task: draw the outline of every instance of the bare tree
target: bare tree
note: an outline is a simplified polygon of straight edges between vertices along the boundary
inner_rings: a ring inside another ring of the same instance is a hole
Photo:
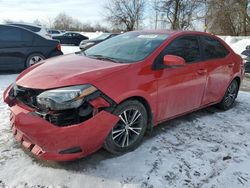
[[[104,7],[106,14],[105,16],[107,21],[111,23],[115,28],[124,29],[128,31],[129,31],[133,30],[137,28],[138,29],[140,23],[143,19],[144,12],[145,6],[145,0],[109,0],[107,4]]]
[[[153,0],[151,3],[151,8],[153,12],[154,17],[151,17],[151,18],[154,23],[154,28],[156,29],[158,28],[158,24],[160,17],[160,12],[161,8],[160,3],[161,0]]]
[[[41,21],[37,19],[36,18],[33,22],[33,24],[40,26],[42,25]]]
[[[163,0],[160,2],[161,12],[161,21],[166,22],[169,26],[170,24],[171,29],[187,29],[193,26],[193,22],[197,19],[197,13],[199,9],[202,2],[199,0]]]
[[[235,36],[240,35],[245,35],[249,34],[250,28],[250,19],[248,13],[248,7],[249,1],[247,0],[207,0],[208,12],[207,16],[206,17],[208,24],[208,30],[216,34],[225,35],[231,35]]]
[[[65,13],[61,13],[57,15],[54,21],[54,28],[62,30],[69,30],[71,29],[72,21],[73,23],[73,18],[69,16]]]

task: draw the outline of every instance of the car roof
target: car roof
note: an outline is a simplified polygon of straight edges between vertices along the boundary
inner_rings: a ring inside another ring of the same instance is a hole
[[[2,26],[6,27],[10,27],[19,29],[24,30],[28,32],[33,35],[34,35],[45,39],[47,39],[38,34],[34,32],[33,32],[30,30],[20,26],[15,25],[1,24],[0,23],[0,28]]]
[[[20,29],[25,30],[27,31],[35,34],[35,33],[23,27],[15,25],[7,24],[0,24],[0,26],[9,27],[16,28]]]
[[[144,30],[134,31],[132,32],[137,32],[147,34],[161,34],[172,35],[170,36],[174,35],[181,34],[186,34],[201,35],[205,35],[214,36],[214,35],[204,32],[197,31],[193,31],[179,30],[172,30],[162,29],[159,29],[155,30]]]
[[[22,22],[10,22],[6,24],[9,25],[22,25],[31,26],[35,27],[42,28],[42,26],[34,24]]]

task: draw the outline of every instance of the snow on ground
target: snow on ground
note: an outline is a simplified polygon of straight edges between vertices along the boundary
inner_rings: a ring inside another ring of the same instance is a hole
[[[235,107],[227,112],[223,112],[211,107],[162,124],[155,128],[151,135],[146,136],[141,146],[133,152],[117,157],[113,156],[104,150],[101,150],[94,154],[86,158],[77,161],[65,163],[59,163],[42,161],[35,158],[28,152],[23,150],[19,143],[15,141],[10,130],[8,117],[9,116],[8,106],[3,103],[2,95],[4,90],[17,76],[17,74],[1,74],[0,80],[0,187],[88,187],[140,187],[144,188],[149,187],[217,187],[233,188],[237,187],[250,187],[250,118],[249,114],[250,108],[250,93],[240,91]],[[229,40],[230,45],[237,50],[248,44],[248,40],[244,39],[239,41]],[[65,54],[78,51],[79,47],[69,46],[62,46],[62,49]]]
[[[73,46],[67,45],[69,46],[65,45],[62,45],[61,47],[63,54],[68,54],[73,53],[79,51],[80,51],[80,50],[78,46]]]
[[[2,102],[2,94],[4,89],[16,78],[17,74],[11,75],[0,75],[0,118],[1,122],[0,131],[0,186],[21,187],[122,187],[217,187],[250,187],[250,121],[249,113],[250,109],[250,93],[240,92],[237,102],[234,108],[226,112],[219,111],[214,108],[205,109],[165,123],[156,127],[151,135],[146,136],[141,146],[133,152],[117,157],[112,156],[108,152],[101,150],[87,158],[73,162],[63,163],[46,162],[35,159],[30,153],[23,150],[19,143],[15,141],[10,130],[8,118],[9,114],[8,107]]]
[[[96,38],[97,37],[101,35],[102,34],[104,33],[100,31],[95,31],[97,32],[81,32],[82,35],[86,36],[90,39]]]

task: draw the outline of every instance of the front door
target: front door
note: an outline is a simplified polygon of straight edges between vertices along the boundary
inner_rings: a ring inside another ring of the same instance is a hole
[[[165,69],[159,70],[160,75],[158,81],[158,116],[157,118],[159,122],[196,109],[200,107],[204,92],[204,89],[206,84],[207,70],[202,68],[200,64],[201,59],[201,51],[199,47],[199,39],[195,36],[191,36],[187,35],[173,40],[163,51],[159,56],[158,59],[164,57],[164,55],[174,55],[179,56],[185,59],[186,65],[182,67],[168,68],[167,66]]]

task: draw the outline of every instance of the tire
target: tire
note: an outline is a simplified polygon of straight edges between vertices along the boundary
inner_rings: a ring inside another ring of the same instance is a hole
[[[225,94],[222,100],[217,106],[221,109],[226,111],[227,110],[233,107],[234,103],[238,93],[239,87],[239,86],[238,82],[234,79],[230,84],[227,89]]]
[[[27,68],[39,62],[40,61],[44,60],[45,58],[42,54],[36,53],[32,53],[34,54],[29,55],[25,63],[25,67]]]
[[[104,147],[105,149],[113,154],[119,155],[132,151],[138,147],[141,142],[146,131],[147,125],[147,112],[143,104],[142,105],[139,101],[133,100],[129,100],[124,102],[117,106],[113,113],[116,115],[121,117],[120,121],[114,126],[104,142]],[[132,120],[134,123],[131,124]]]

